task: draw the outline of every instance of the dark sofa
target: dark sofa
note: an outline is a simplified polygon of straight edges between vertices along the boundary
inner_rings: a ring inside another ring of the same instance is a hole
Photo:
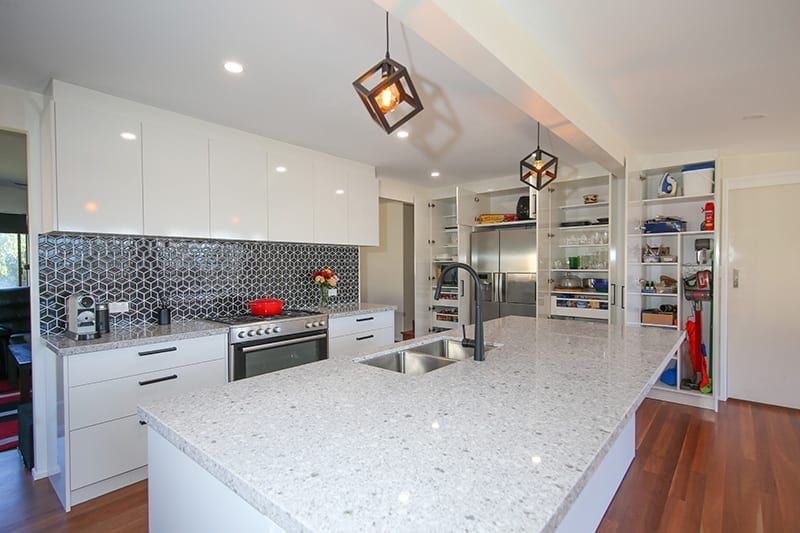
[[[10,361],[9,344],[30,343],[31,316],[30,311],[30,287],[0,288],[0,347],[2,351],[0,359],[0,377],[8,377],[12,384],[16,385],[16,376],[14,372],[14,365]]]

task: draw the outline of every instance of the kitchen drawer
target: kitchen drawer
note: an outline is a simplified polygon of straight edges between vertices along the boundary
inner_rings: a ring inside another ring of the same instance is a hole
[[[147,427],[141,424],[137,415],[127,417],[88,427],[70,432],[70,489],[74,490],[146,465],[147,461]]]
[[[136,414],[137,406],[145,401],[198,389],[227,382],[227,362],[224,358],[215,360],[143,374],[88,384],[70,388],[69,395],[70,429],[76,429]]]
[[[389,327],[394,328],[394,311],[389,310],[375,313],[347,316],[329,319],[329,337],[336,337],[374,330],[384,329]]]
[[[390,327],[381,329],[329,338],[329,357],[346,356],[353,356],[362,352],[373,350],[379,347],[394,343],[394,327]]]
[[[68,356],[70,387],[96,382],[152,372],[205,361],[227,358],[228,345],[226,335],[215,335],[169,342],[156,343],[133,347]]]

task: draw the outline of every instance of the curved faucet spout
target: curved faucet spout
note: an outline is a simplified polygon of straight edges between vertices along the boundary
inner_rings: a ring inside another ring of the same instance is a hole
[[[480,280],[478,273],[469,265],[462,263],[451,263],[444,268],[439,276],[434,294],[434,299],[438,300],[441,294],[442,286],[446,273],[452,270],[463,269],[470,275],[473,280],[475,288],[475,336],[474,361],[485,361],[485,351],[484,332],[482,312],[482,292]]]

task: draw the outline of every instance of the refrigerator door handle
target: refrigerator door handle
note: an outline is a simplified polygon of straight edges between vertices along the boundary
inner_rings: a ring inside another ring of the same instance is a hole
[[[500,302],[500,275],[497,271],[492,274],[493,280],[493,287],[492,302]]]
[[[610,305],[612,306],[616,306],[616,284],[611,283],[611,301]]]
[[[506,302],[507,295],[506,292],[506,273],[499,273],[498,278],[499,283],[498,292],[498,301],[502,303]]]

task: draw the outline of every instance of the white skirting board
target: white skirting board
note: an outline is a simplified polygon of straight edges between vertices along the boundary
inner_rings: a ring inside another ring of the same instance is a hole
[[[557,528],[558,533],[582,533],[596,530],[635,456],[635,414],[633,414],[622,430],[606,457],[591,477],[568,512]]]
[[[149,528],[151,533],[174,533],[198,531],[212,532],[278,532],[283,531],[278,525],[251,506],[195,462],[150,428],[148,434],[149,474],[148,490],[149,508]],[[618,438],[599,467],[594,473],[558,527],[558,533],[579,533],[596,530],[635,456],[635,414],[626,424]]]
[[[243,533],[256,532],[263,533],[284,531],[280,527],[262,514],[173,445],[152,429],[148,429],[148,452],[149,466],[148,499],[149,533],[171,533],[194,532],[223,533],[232,532]]]

